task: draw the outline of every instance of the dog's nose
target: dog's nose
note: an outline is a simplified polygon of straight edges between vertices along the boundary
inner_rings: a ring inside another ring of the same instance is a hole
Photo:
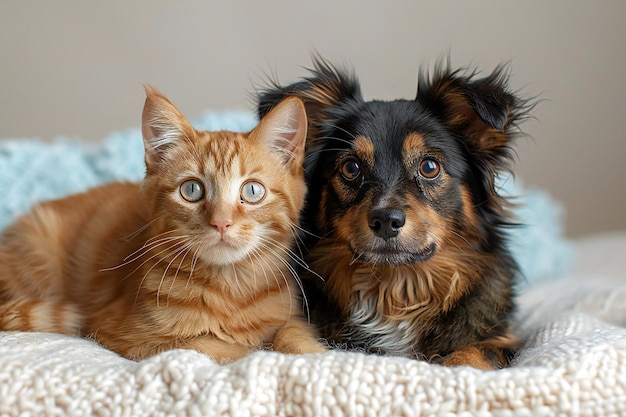
[[[380,237],[386,240],[397,236],[405,223],[406,217],[402,211],[395,209],[377,209],[371,211],[369,214],[369,226],[376,236]]]

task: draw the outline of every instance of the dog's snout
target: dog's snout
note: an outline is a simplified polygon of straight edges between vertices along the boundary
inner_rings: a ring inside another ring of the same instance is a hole
[[[371,211],[369,214],[369,226],[376,236],[380,237],[386,240],[397,236],[405,223],[406,217],[402,211],[395,209],[377,209]]]

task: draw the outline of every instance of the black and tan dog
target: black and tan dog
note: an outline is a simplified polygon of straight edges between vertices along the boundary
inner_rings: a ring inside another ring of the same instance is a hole
[[[517,124],[528,115],[529,103],[508,90],[506,68],[501,66],[484,78],[464,70],[452,70],[449,63],[439,63],[431,76],[421,72],[416,100],[364,101],[356,76],[316,57],[311,76],[289,86],[272,85],[259,94],[259,115],[265,115],[283,96],[296,95],[305,101],[310,124],[306,167],[309,187],[308,204],[302,217],[312,236],[307,257],[311,269],[325,280],[309,276],[305,294],[311,306],[312,318],[324,337],[338,346],[392,355],[407,355],[453,366],[465,364],[486,369],[504,366],[513,341],[508,324],[514,307],[513,290],[517,267],[507,248],[503,229],[511,224],[507,201],[496,192],[496,174],[509,169],[512,142],[519,132]]]

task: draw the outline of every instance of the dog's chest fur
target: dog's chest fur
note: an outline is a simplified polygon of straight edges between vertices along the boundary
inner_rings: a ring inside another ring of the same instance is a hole
[[[409,356],[414,357],[417,350],[414,346],[419,340],[414,329],[415,325],[408,321],[402,321],[398,322],[384,319],[375,308],[375,303],[370,302],[371,299],[358,304],[354,304],[348,320],[344,340],[351,345],[369,352],[383,353],[398,356]]]
[[[339,309],[336,313],[325,310],[320,314],[332,316],[321,321],[333,324],[324,330],[323,334],[339,344],[349,348],[363,350],[369,352],[413,357],[420,356],[424,353],[425,338],[435,321],[453,305],[466,290],[463,286],[465,280],[459,279],[460,271],[451,268],[440,272],[435,276],[430,270],[416,266],[374,266],[365,264],[355,265],[344,259],[337,259],[323,263],[328,267],[322,272],[326,278],[322,294],[335,294],[337,298],[329,301]],[[321,308],[327,308],[329,303],[323,302]]]
[[[342,340],[348,344],[366,351],[393,355],[414,357],[419,351],[416,346],[421,338],[420,327],[415,319],[392,319],[383,315],[378,307],[378,301],[376,295],[368,295],[366,291],[360,291],[354,294],[354,299],[350,306],[345,326],[342,330]]]

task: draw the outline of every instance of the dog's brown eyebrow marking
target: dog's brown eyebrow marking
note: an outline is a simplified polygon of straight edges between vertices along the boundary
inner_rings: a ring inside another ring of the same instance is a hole
[[[357,154],[358,154],[362,161],[370,166],[374,166],[375,162],[375,149],[372,141],[363,136],[358,136],[353,142],[353,148]]]
[[[403,153],[402,157],[406,168],[410,170],[414,165],[417,159],[421,157],[426,151],[426,147],[423,136],[418,133],[413,132],[406,137],[403,144]]]

